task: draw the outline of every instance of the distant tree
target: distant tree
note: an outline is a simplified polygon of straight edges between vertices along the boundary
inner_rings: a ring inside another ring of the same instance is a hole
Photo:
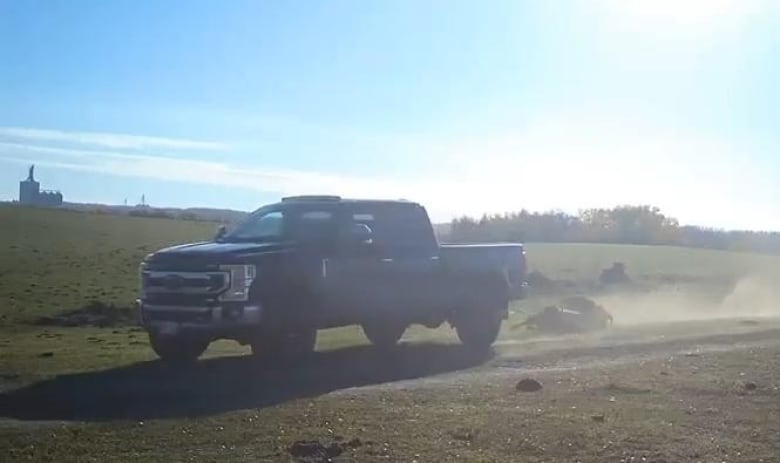
[[[624,205],[609,209],[605,208],[581,210],[576,216],[557,211],[541,212],[522,211],[500,215],[486,215],[477,220],[470,217],[460,217],[450,223],[449,240],[456,242],[488,242],[511,241],[544,242],[586,242],[640,244],[658,245],[663,244],[730,250],[780,253],[780,232],[725,231],[701,227],[681,226],[677,220],[662,213],[659,208],[646,205],[636,206]]]

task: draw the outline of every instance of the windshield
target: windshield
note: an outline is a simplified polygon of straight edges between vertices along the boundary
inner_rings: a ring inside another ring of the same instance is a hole
[[[228,242],[263,242],[287,240],[299,242],[315,242],[332,240],[336,234],[336,225],[333,212],[325,209],[314,207],[281,209],[271,208],[258,210],[233,230],[217,241]]]
[[[243,241],[262,242],[279,240],[283,238],[284,226],[284,213],[280,210],[265,210],[261,209],[249,216],[245,221],[240,224],[232,231],[226,234],[220,241]]]

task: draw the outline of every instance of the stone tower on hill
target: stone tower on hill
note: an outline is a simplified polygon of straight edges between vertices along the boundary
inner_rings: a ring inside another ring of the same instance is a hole
[[[49,206],[60,206],[63,202],[63,195],[58,191],[49,191],[40,189],[40,183],[34,179],[34,171],[35,165],[30,165],[27,179],[20,182],[19,191],[19,202],[26,205]]]

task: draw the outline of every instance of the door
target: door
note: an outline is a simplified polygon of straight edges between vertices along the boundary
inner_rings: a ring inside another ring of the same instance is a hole
[[[416,320],[427,308],[435,308],[442,295],[438,249],[426,214],[423,209],[411,204],[368,204],[352,205],[345,213],[344,228],[345,232],[340,255],[328,263],[331,278],[337,281],[342,305],[358,318],[383,318]],[[354,230],[356,226],[367,226],[372,232],[370,242],[351,239],[349,230]]]
[[[284,213],[284,233],[286,238],[296,243],[296,252],[288,257],[289,267],[285,273],[291,277],[284,284],[291,285],[291,293],[287,297],[291,302],[285,311],[285,317],[293,323],[309,322],[318,327],[328,324],[331,317],[330,308],[332,304],[332,291],[323,277],[324,263],[337,252],[338,226],[338,210],[328,203],[321,205],[304,205],[287,208]]]
[[[371,242],[367,240],[356,239],[350,231],[352,227],[346,222],[339,241],[337,252],[322,261],[322,273],[328,309],[337,319],[342,319],[344,323],[351,323],[374,319],[387,312],[394,303],[392,294],[388,292],[389,287],[387,282],[393,279],[393,260],[388,258]]]

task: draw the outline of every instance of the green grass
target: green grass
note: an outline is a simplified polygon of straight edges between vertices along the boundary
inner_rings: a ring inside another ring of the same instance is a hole
[[[0,318],[0,323],[7,325],[23,320],[29,321],[38,317],[81,308],[93,300],[125,307],[133,305],[138,289],[138,264],[147,253],[168,245],[190,241],[208,239],[215,230],[214,224],[164,219],[155,219],[81,213],[67,211],[13,207],[0,207]]]
[[[529,269],[540,271],[549,278],[564,280],[596,280],[601,271],[616,262],[622,262],[626,264],[629,275],[634,278],[652,281],[697,279],[704,280],[731,280],[757,273],[775,275],[780,274],[780,256],[666,246],[622,245],[567,243],[531,243],[526,245]]]

